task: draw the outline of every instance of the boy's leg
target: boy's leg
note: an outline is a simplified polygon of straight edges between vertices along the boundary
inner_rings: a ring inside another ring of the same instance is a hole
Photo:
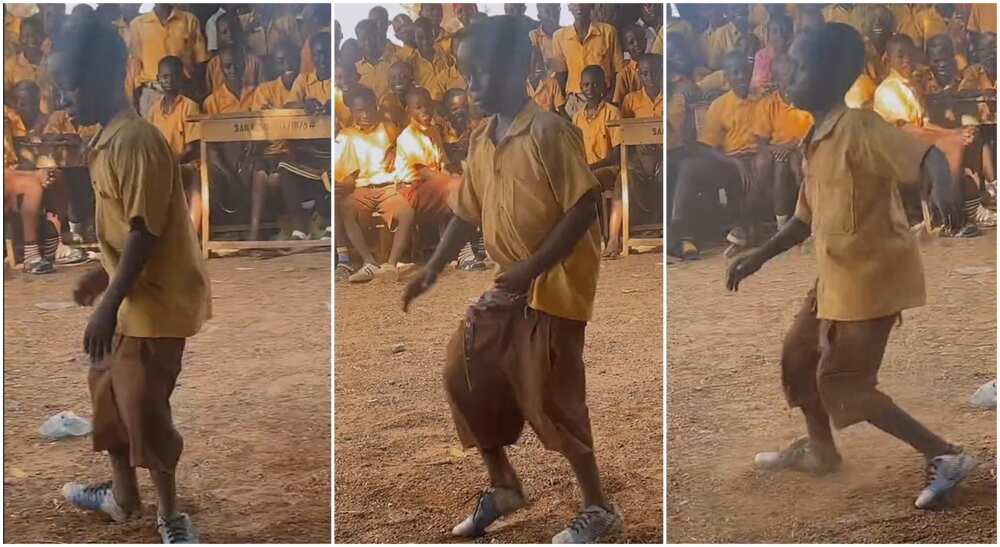
[[[349,191],[335,188],[335,205],[338,209],[338,216],[342,219],[345,233],[350,243],[362,258],[363,264],[358,270],[348,276],[348,280],[354,283],[371,281],[379,271],[379,264],[370,249],[361,226],[362,217],[367,223],[367,219],[377,208],[377,201],[375,197],[379,190],[363,186]]]
[[[128,450],[109,450],[112,472],[112,491],[115,500],[121,508],[127,512],[132,512],[140,510],[140,497],[135,469],[130,463]]]
[[[410,242],[411,233],[415,220],[415,212],[403,196],[398,194],[393,190],[386,189],[381,200],[378,205],[378,211],[387,216],[387,222],[395,224],[392,245],[387,261],[387,265],[394,269],[401,260],[402,256]]]
[[[791,163],[794,159],[793,153],[788,152],[782,158],[776,159],[774,166],[774,186],[772,191],[773,207],[779,230],[794,213],[798,191],[798,186]]]
[[[263,169],[254,169],[251,196],[251,212],[250,227],[248,237],[248,241],[259,241],[260,233],[260,224],[263,212],[263,208],[266,198],[268,186],[268,173]]]
[[[173,515],[177,512],[176,505],[176,477],[175,473],[166,471],[152,469],[149,471],[151,480],[157,492],[158,506],[158,514],[162,517],[168,517]]]

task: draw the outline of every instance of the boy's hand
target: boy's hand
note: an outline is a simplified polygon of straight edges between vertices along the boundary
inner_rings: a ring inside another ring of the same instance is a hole
[[[533,272],[532,266],[526,261],[521,261],[513,264],[509,269],[498,276],[494,282],[497,287],[514,294],[524,294],[528,292],[532,282],[536,276]]]
[[[109,278],[106,272],[102,267],[88,272],[82,275],[78,280],[73,292],[74,301],[81,306],[91,306],[96,299],[107,287],[109,283]]]
[[[404,313],[408,312],[409,305],[415,299],[430,289],[435,283],[439,273],[440,272],[430,267],[424,267],[410,280],[404,290],[403,299],[403,309]]]
[[[303,108],[308,115],[312,115],[317,114],[322,112],[324,108],[322,103],[315,99],[309,99],[306,100],[303,104]]]
[[[730,265],[727,271],[727,279],[726,284],[729,291],[737,292],[741,281],[759,270],[762,266],[764,261],[758,252],[754,251],[737,257]]]
[[[109,307],[99,306],[91,316],[85,329],[84,344],[84,349],[91,358],[92,363],[97,363],[112,352],[112,344],[117,322],[117,311]]]

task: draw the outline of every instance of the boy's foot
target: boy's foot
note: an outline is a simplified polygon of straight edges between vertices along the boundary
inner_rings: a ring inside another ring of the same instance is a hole
[[[108,515],[116,522],[124,522],[133,517],[138,515],[139,511],[127,511],[120,506],[114,498],[110,482],[96,485],[86,485],[78,483],[68,483],[63,486],[62,492],[66,502],[75,507],[86,511],[101,512]]]
[[[976,459],[966,454],[940,455],[930,460],[927,471],[928,484],[918,496],[915,502],[915,506],[920,509],[930,508],[936,505],[979,464]]]
[[[289,240],[294,241],[304,241],[309,239],[309,235],[300,230],[292,230]]]
[[[64,266],[80,264],[88,261],[88,258],[85,252],[80,249],[68,246],[60,243],[57,248],[55,256],[55,265]]]
[[[479,537],[485,533],[486,528],[501,517],[525,506],[526,501],[521,493],[511,489],[491,487],[482,492],[478,498],[477,503],[472,513],[451,530],[454,536],[467,537]]]
[[[370,263],[365,263],[359,270],[348,277],[349,282],[354,283],[362,283],[372,281],[380,271],[379,267]]]
[[[349,264],[342,262],[337,264],[335,271],[335,280],[339,282],[340,281],[344,281],[349,279],[349,278],[354,272],[353,268]]]
[[[997,226],[997,213],[988,209],[980,204],[977,209],[974,215],[974,222],[980,227],[986,227],[991,228]]]
[[[680,256],[685,260],[696,260],[700,258],[700,252],[694,242],[687,240],[682,240],[680,247]]]
[[[184,513],[177,513],[173,516],[169,517],[158,516],[157,521],[157,529],[164,544],[194,544],[199,543],[197,532],[194,528],[189,516]]]
[[[55,270],[54,265],[46,259],[42,258],[37,258],[23,264],[23,271],[28,274],[35,275],[53,273]]]
[[[842,461],[840,455],[835,453],[825,458],[819,456],[812,448],[808,438],[800,438],[783,450],[775,452],[761,452],[756,454],[754,458],[754,465],[760,469],[773,471],[784,470],[800,471],[820,475],[829,473],[838,469]]]
[[[612,502],[610,510],[604,507],[596,505],[589,506],[578,513],[564,530],[555,535],[552,539],[552,544],[568,544],[607,543],[607,538],[622,531],[623,527],[623,518],[620,509]]]

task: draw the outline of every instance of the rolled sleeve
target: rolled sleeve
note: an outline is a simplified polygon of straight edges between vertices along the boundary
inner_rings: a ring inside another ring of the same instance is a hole
[[[481,224],[482,214],[482,205],[481,197],[477,194],[475,186],[473,182],[471,170],[467,168],[463,173],[461,181],[453,190],[449,200],[449,204],[456,216],[473,225],[478,226]]]
[[[569,211],[587,193],[600,189],[600,184],[593,174],[586,161],[582,133],[572,125],[559,125],[557,130],[535,141],[539,151],[538,158],[546,174],[552,191],[563,212]]]
[[[131,226],[138,220],[142,220],[148,232],[157,237],[162,236],[168,222],[171,192],[173,187],[173,180],[177,167],[174,156],[167,143],[153,126],[149,126],[148,130],[136,133],[134,138],[127,142],[123,141],[117,145],[113,155],[113,168],[116,173],[123,209]]]
[[[919,140],[908,133],[889,124],[875,113],[856,111],[863,116],[861,124],[855,124],[856,130],[862,132],[850,141],[854,143],[852,159],[860,169],[903,184],[912,184],[921,181],[921,170],[923,159],[932,145]]]

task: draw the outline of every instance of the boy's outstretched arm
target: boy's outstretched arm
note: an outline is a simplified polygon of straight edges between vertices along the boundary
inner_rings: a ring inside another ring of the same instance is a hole
[[[406,312],[411,302],[430,288],[436,281],[437,277],[447,263],[451,261],[459,252],[463,246],[476,235],[476,227],[472,224],[457,216],[453,216],[447,227],[443,236],[430,259],[423,269],[408,283],[403,296],[403,311]]]
[[[581,197],[574,206],[570,208],[543,241],[536,251],[527,259],[517,263],[497,278],[496,282],[497,286],[518,294],[526,293],[534,278],[551,268],[569,255],[577,244],[597,218],[596,192],[588,192]]]
[[[756,272],[770,259],[792,248],[806,240],[812,232],[810,226],[796,217],[792,217],[782,228],[779,232],[759,248],[734,260],[728,268],[726,285],[728,290],[737,291],[741,281]]]
[[[949,165],[942,151],[933,145],[924,156],[921,166],[921,195],[925,201],[929,196],[943,216],[945,225],[953,229],[960,229],[965,223],[965,216],[963,208],[963,197],[961,188],[952,177]]]

